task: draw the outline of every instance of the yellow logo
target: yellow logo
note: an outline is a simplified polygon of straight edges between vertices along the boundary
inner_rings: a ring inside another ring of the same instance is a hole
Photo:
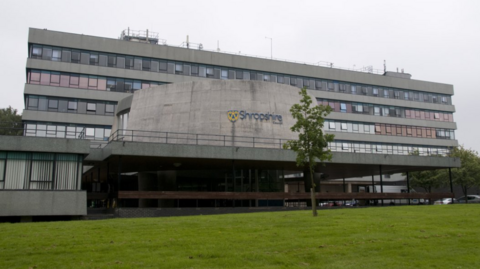
[[[237,121],[239,116],[239,112],[236,110],[231,110],[227,112],[228,118],[231,122],[233,122]]]

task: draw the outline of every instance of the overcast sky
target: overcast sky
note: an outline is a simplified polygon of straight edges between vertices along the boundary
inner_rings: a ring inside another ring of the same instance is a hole
[[[1,0],[0,5],[2,32],[0,45],[3,62],[0,66],[3,85],[0,89],[0,108],[11,106],[21,111],[24,109],[23,91],[25,80],[25,65],[27,57],[27,40],[29,27],[113,38],[117,38],[123,29],[146,30],[156,33],[170,45],[180,45],[189,34],[190,42],[202,43],[205,49],[216,50],[218,41],[220,50],[265,57],[270,57],[270,36],[273,40],[273,57],[309,63],[323,62],[333,62],[335,66],[353,68],[372,66],[376,69],[383,69],[383,61],[386,60],[388,70],[404,69],[413,79],[453,84],[455,92],[453,100],[457,112],[453,115],[458,127],[455,135],[461,144],[480,152],[479,127],[480,88],[480,0],[435,1],[415,0],[391,1],[382,0],[342,1],[263,1],[259,0],[225,1],[188,1],[184,0],[166,1],[117,1],[86,0],[82,1],[50,0],[37,1]]]

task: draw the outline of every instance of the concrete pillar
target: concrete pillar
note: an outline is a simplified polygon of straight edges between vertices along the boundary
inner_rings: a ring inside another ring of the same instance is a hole
[[[156,173],[141,172],[139,173],[138,174],[138,190],[141,191],[154,191],[158,190],[157,177]],[[139,206],[140,208],[149,207],[156,207],[157,205],[156,201],[149,199],[139,199]]]
[[[159,171],[158,173],[157,171],[158,189],[160,191],[175,191],[176,189],[176,179],[177,175],[176,171]],[[158,200],[158,206],[161,207],[174,207],[174,200]]]
[[[347,191],[348,193],[352,193],[352,184],[350,183],[348,183],[347,187]]]

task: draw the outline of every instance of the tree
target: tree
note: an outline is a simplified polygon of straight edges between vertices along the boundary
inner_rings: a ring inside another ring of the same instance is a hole
[[[445,185],[445,181],[443,179],[443,171],[439,170],[425,170],[427,171],[422,171],[412,172],[409,174],[410,186],[412,187],[416,187],[423,188],[427,193],[431,193],[432,189],[438,188],[443,186]]]
[[[411,187],[416,187],[423,188],[427,193],[431,193],[432,189],[442,187],[445,183],[444,172],[440,170],[428,170],[424,171],[409,172],[409,179]],[[420,151],[416,150],[412,152],[411,151],[410,155],[419,156],[419,152]],[[439,154],[438,157],[442,157]],[[405,175],[407,174],[402,174]]]
[[[0,109],[0,135],[16,135],[18,136],[23,135],[23,128],[21,116],[20,114],[17,114],[17,110],[12,108],[10,105],[8,108]]]
[[[315,195],[314,170],[317,164],[317,158],[323,166],[325,160],[331,160],[332,156],[331,151],[327,147],[329,142],[333,141],[335,135],[323,133],[324,119],[332,110],[330,106],[316,105],[312,107],[312,99],[307,93],[306,86],[298,92],[302,97],[299,104],[295,104],[291,107],[290,111],[296,122],[290,129],[294,132],[298,132],[298,140],[288,140],[283,146],[284,149],[292,149],[297,155],[296,162],[299,167],[308,168],[310,172],[311,186],[310,192],[311,192],[312,209],[313,217],[317,216]]]
[[[461,162],[461,167],[452,169],[452,178],[453,184],[460,186],[462,190],[464,196],[467,196],[468,191],[471,187],[480,185],[480,159],[477,151],[470,149],[466,149],[462,146],[454,148],[450,153],[448,157],[459,158]],[[448,177],[448,173],[445,173],[444,177]],[[465,201],[468,202],[468,199]]]

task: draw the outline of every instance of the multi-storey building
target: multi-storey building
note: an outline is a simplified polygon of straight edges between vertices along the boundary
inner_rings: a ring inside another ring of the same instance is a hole
[[[318,104],[330,105],[334,110],[326,119],[325,131],[335,134],[335,141],[329,144],[335,158],[317,174],[325,186],[320,192],[329,192],[329,179],[399,173],[424,169],[445,168],[458,166],[453,159],[433,157],[437,155],[446,156],[451,148],[456,146],[452,85],[411,79],[411,75],[395,72],[378,74],[208,51],[191,44],[180,47],[170,46],[150,34],[140,35],[124,31],[119,39],[98,37],[31,28],[29,32],[23,119],[25,128],[25,136],[76,139],[80,137],[91,140],[94,148],[83,163],[94,167],[83,174],[84,188],[89,190],[92,201],[113,198],[124,201],[122,206],[194,206],[199,205],[220,206],[219,200],[238,199],[239,203],[222,201],[223,205],[263,205],[268,196],[246,194],[229,197],[216,192],[263,192],[274,192],[284,192],[284,184],[295,185],[302,170],[295,167],[290,151],[280,150],[283,139],[296,138],[289,129],[293,121],[288,111],[291,105],[299,100],[298,89],[305,87]],[[212,146],[212,154],[185,152],[178,148],[159,148],[153,152],[140,152],[145,142],[150,142],[144,150],[171,145],[177,147],[183,144],[193,147]],[[228,118],[226,113],[231,110],[254,117],[250,122]],[[227,154],[220,146],[246,150],[246,155]],[[268,121],[279,115],[281,122],[259,125],[260,117],[268,115]],[[131,130],[150,131],[156,141],[146,139]],[[273,195],[271,200],[300,199],[304,196],[287,197]],[[216,136],[201,141],[211,141],[202,145],[198,139],[199,134]],[[143,191],[173,191],[165,197]],[[362,188],[350,184],[347,189],[354,194]],[[125,151],[125,143],[139,143],[130,151]],[[114,189],[116,194],[100,195]],[[244,145],[238,142],[239,137],[245,137]],[[409,156],[416,151],[421,156]],[[211,140],[220,141],[222,145],[215,144]],[[277,149],[258,149],[273,146]],[[195,137],[181,137],[185,133]],[[181,190],[190,191],[179,196]],[[261,182],[262,177],[270,180]],[[330,191],[341,190],[331,187]]]

